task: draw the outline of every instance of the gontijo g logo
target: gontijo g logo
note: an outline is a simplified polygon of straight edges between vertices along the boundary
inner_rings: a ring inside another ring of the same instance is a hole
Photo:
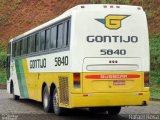
[[[124,19],[130,16],[131,15],[114,15],[112,14],[107,16],[106,15],[105,19],[96,19],[96,20],[105,25],[106,28],[113,30],[119,29],[120,28],[122,23],[121,23],[123,19]]]

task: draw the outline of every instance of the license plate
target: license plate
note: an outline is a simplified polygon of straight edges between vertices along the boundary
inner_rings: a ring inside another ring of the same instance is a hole
[[[125,80],[114,80],[113,83],[113,85],[125,85]]]

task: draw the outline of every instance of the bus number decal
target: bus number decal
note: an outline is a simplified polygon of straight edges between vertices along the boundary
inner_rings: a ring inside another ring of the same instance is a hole
[[[112,54],[119,55],[126,55],[126,50],[124,49],[119,49],[115,50],[109,49],[101,49],[100,51],[102,56],[103,55],[114,55]]]
[[[55,57],[55,66],[62,66],[60,65],[67,66],[68,64],[68,56],[65,56],[61,57]]]

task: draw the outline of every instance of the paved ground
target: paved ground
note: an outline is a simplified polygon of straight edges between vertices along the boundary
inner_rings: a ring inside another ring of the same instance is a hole
[[[20,119],[26,120],[30,119],[31,120],[54,120],[89,120],[87,119],[94,120],[105,120],[109,119],[110,120],[128,120],[132,117],[136,117],[130,114],[142,114],[141,118],[142,117],[145,117],[142,115],[146,114],[146,115],[150,114],[154,114],[154,115],[149,117],[154,117],[155,119],[159,118],[160,120],[160,101],[154,102],[156,101],[151,101],[148,106],[144,106],[128,107],[123,107],[120,113],[120,115],[116,116],[109,116],[106,114],[100,114],[94,115],[96,114],[92,114],[86,109],[81,109],[69,110],[70,114],[69,114],[65,116],[56,116],[52,113],[46,113],[43,111],[42,104],[38,102],[35,101],[22,99],[18,101],[13,100],[11,95],[6,92],[6,90],[0,90],[0,115],[1,113],[0,119],[5,120],[9,120],[11,117],[12,119],[11,120],[22,120]],[[159,114],[159,117],[158,115],[156,116],[155,114]],[[138,117],[140,116],[135,116]]]

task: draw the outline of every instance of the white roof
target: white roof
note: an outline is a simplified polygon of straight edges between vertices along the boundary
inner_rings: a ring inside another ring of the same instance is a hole
[[[28,31],[10,40],[10,42],[11,42],[16,39],[18,39],[25,36],[37,31],[41,29],[45,28],[45,27],[50,25],[57,21],[62,19],[68,16],[71,16],[74,11],[80,11],[85,10],[89,11],[87,10],[93,11],[98,10],[102,10],[106,9],[107,10],[111,10],[120,9],[126,11],[128,10],[133,11],[137,11],[137,9],[139,10],[143,10],[141,6],[136,6],[126,5],[110,4],[80,4],[82,5],[78,5],[68,10],[59,16],[43,24],[38,26],[39,27],[35,27],[35,28]]]

